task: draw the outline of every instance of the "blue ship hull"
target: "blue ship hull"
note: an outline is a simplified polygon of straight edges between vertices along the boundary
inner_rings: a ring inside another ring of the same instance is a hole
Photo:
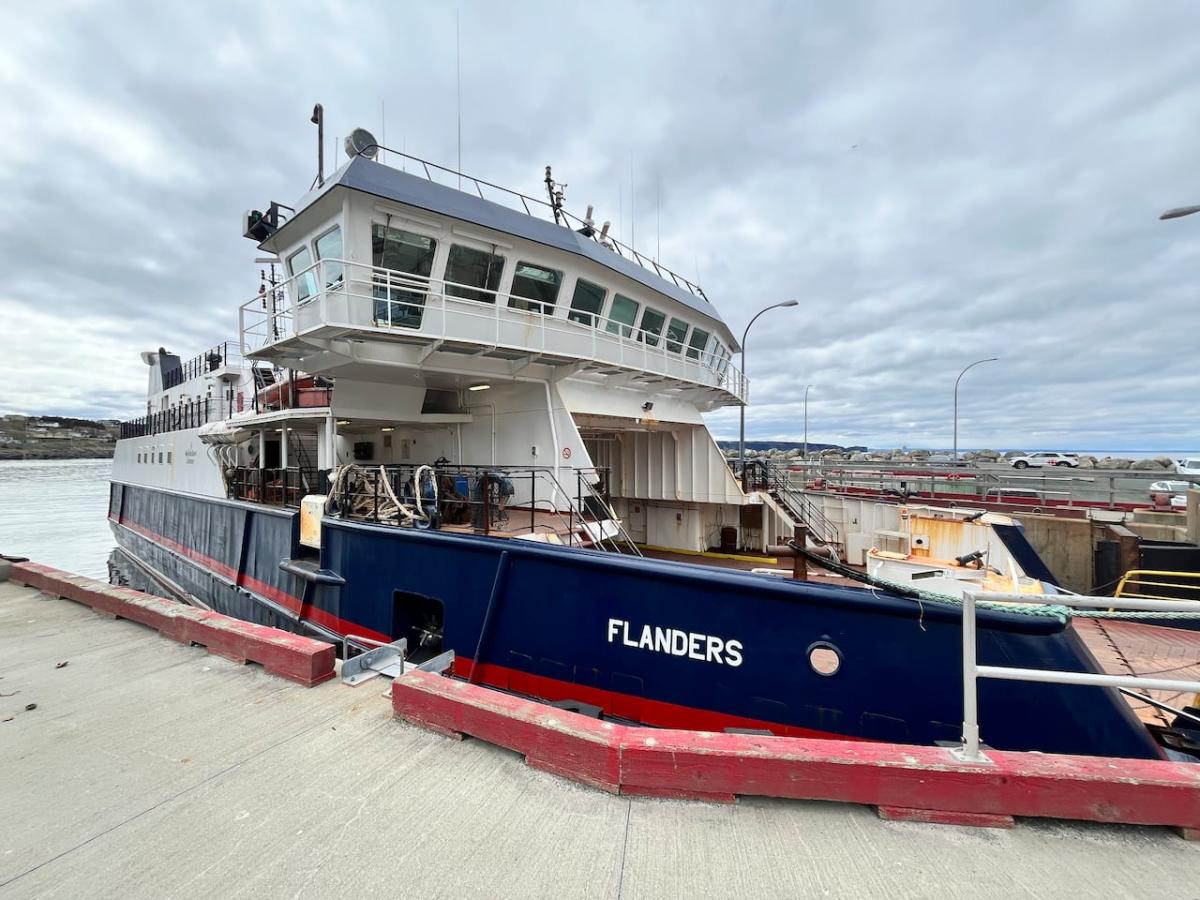
[[[334,640],[350,633],[383,641],[407,636],[412,648],[423,631],[422,613],[438,610],[442,648],[455,650],[457,675],[550,700],[569,699],[598,706],[610,715],[653,725],[707,729],[764,728],[773,733],[927,744],[960,739],[962,713],[961,610],[870,590],[796,582],[741,572],[456,533],[397,528],[326,518],[317,574],[306,577],[279,568],[300,553],[298,513],[114,483],[109,516],[121,549],[222,613]],[[983,740],[999,749],[1160,759],[1159,747],[1113,689],[984,680],[978,687]],[[980,610],[977,657],[982,664],[1083,671],[1100,671],[1074,630],[1050,618]],[[833,648],[841,662],[835,675],[820,674],[808,662],[813,645]]]

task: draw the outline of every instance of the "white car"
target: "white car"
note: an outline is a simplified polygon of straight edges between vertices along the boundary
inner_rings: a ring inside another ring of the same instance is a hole
[[[1185,459],[1176,459],[1175,470],[1177,474],[1200,477],[1200,459],[1196,458],[1189,458]]]
[[[1009,461],[1015,469],[1024,469],[1032,467],[1055,466],[1063,466],[1074,468],[1079,466],[1077,455],[1057,452],[1037,452],[1029,455],[1015,457]]]

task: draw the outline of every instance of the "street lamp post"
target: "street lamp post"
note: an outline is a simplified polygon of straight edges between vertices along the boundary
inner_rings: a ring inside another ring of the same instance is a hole
[[[794,307],[800,304],[798,300],[789,300],[767,306],[754,315],[746,326],[741,344],[740,372],[742,376],[743,392],[745,383],[745,369],[746,341],[750,328],[759,317],[766,312],[773,309],[787,307]],[[738,465],[739,473],[744,471],[745,431],[745,400],[743,399],[740,408],[739,446],[738,459]]]
[[[988,358],[975,361],[964,368],[959,374],[956,380],[954,390],[953,438],[953,458],[956,463],[959,459],[957,441],[957,422],[958,400],[958,388],[963,375],[972,368],[983,363],[994,361],[998,361],[998,358]]]
[[[804,444],[803,455],[806,462],[808,454],[808,393],[812,386],[811,384],[805,385],[804,398]]]

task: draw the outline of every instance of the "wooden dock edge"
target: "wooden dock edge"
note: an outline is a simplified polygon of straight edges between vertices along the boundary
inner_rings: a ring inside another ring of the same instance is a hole
[[[529,765],[612,793],[731,802],[739,795],[845,802],[876,806],[881,817],[896,820],[1011,828],[1015,816],[1174,827],[1190,840],[1200,838],[1200,764],[990,750],[985,763],[961,763],[947,749],[922,746],[685,731],[626,726],[597,720],[526,699],[425,672],[413,672],[396,679],[392,687],[393,714],[405,721],[453,736],[472,736],[523,754]]]
[[[312,686],[334,678],[336,654],[334,645],[267,626],[259,625],[70,573],[32,562],[13,562],[8,569],[9,580],[35,588],[50,596],[68,599],[87,605],[98,613],[141,623],[155,629],[162,635],[186,645],[202,645],[210,652],[240,663],[255,662],[271,674],[305,686]]]

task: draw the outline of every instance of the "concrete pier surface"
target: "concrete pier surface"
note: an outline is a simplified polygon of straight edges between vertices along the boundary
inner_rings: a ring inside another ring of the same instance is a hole
[[[174,642],[132,622],[102,618],[83,606],[7,582],[0,587],[0,898],[273,897],[640,898],[709,896],[858,898],[1197,897],[1200,846],[1167,829],[1019,821],[1012,831],[881,821],[872,809],[850,805],[745,799],[732,806],[626,798],[588,789],[528,768],[518,756],[475,741],[456,742],[393,720],[384,679],[351,689],[334,680],[310,689]]]

